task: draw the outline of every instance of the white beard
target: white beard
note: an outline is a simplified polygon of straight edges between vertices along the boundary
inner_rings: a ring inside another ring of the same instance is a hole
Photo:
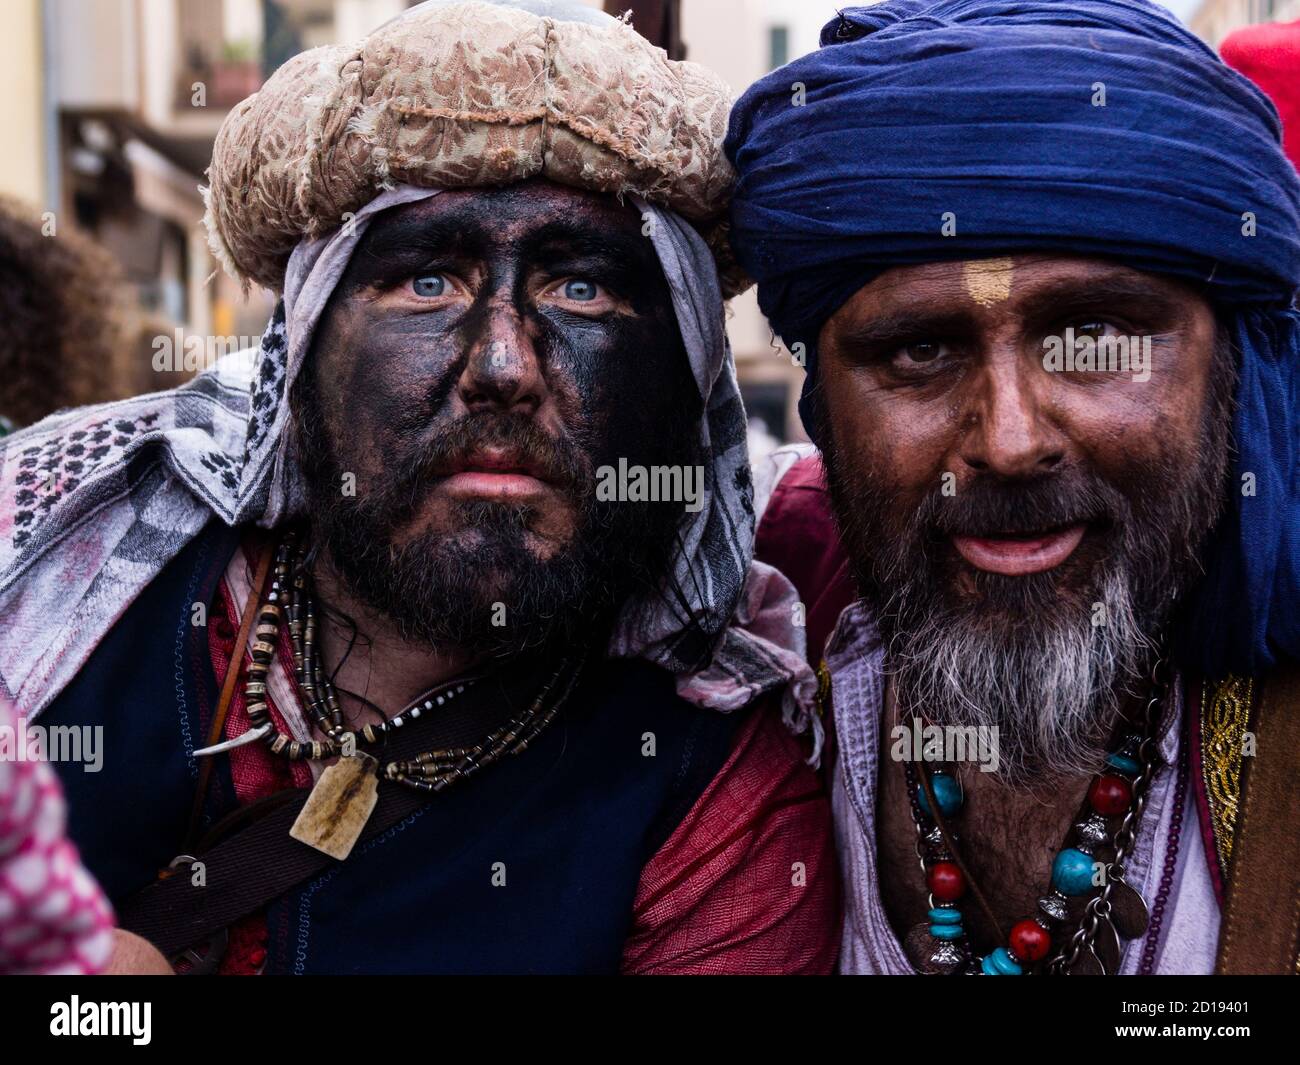
[[[1091,612],[1050,622],[1031,617],[1012,627],[989,628],[974,612],[967,618],[930,617],[913,630],[897,632],[890,641],[889,660],[903,717],[919,714],[938,725],[988,728],[997,737],[1001,779],[1012,787],[1096,772],[1123,696],[1128,693],[1156,647],[1135,616],[1129,581],[1120,569],[1108,566],[1101,580],[1106,624],[1094,624]],[[903,617],[927,616],[898,601]]]

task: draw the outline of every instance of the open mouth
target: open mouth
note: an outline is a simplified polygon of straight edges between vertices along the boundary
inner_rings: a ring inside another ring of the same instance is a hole
[[[1079,545],[1088,529],[1084,522],[1028,533],[1021,532],[979,537],[954,535],[951,542],[964,560],[977,569],[1009,576],[1021,576],[1053,569],[1066,561]]]

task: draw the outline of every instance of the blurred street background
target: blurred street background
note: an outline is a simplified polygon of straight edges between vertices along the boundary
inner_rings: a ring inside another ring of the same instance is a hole
[[[71,291],[67,298],[102,302],[95,310],[113,318],[115,341],[98,358],[96,393],[69,392],[79,403],[168,387],[187,375],[184,369],[157,368],[157,338],[183,334],[207,338],[260,335],[273,302],[267,292],[244,293],[216,267],[199,224],[203,209],[199,192],[215,135],[226,113],[291,55],[322,44],[355,40],[410,5],[404,0],[4,0],[0,5],[0,63],[5,89],[0,115],[0,206],[54,235],[79,230],[108,253],[94,272],[109,284]],[[816,47],[818,31],[838,6],[830,0],[587,0],[617,13],[632,9],[634,26],[673,53],[718,70],[736,93],[771,69]],[[751,293],[735,301],[729,326],[756,446],[802,437],[794,407],[803,373],[772,339]],[[1240,25],[1300,18],[1300,0],[1171,0],[1168,6],[1212,46]],[[4,410],[4,380],[0,380],[0,415]]]

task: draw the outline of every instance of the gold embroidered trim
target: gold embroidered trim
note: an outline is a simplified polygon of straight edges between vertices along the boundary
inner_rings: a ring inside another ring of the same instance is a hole
[[[831,684],[831,673],[824,658],[817,668],[816,673],[818,685],[814,700],[814,705],[819,718],[825,719],[830,706]]]
[[[1206,683],[1202,693],[1201,734],[1202,772],[1220,869],[1226,877],[1229,868],[1240,792],[1244,739],[1253,702],[1254,684],[1250,678],[1229,677],[1222,681]]]

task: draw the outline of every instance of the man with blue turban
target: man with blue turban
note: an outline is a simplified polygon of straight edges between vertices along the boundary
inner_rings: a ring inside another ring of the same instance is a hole
[[[1280,148],[1278,115],[1264,96],[1149,0],[894,0],[841,11],[822,31],[820,49],[756,82],[734,109],[725,148],[739,175],[731,210],[733,247],[775,331],[808,371],[800,412],[822,458],[778,456],[758,548],[800,586],[832,734],[832,788],[847,901],[840,968],[851,972],[1116,973],[1296,972],[1300,845],[1295,792],[1300,756],[1300,505],[1297,385],[1300,380],[1300,180]]]

